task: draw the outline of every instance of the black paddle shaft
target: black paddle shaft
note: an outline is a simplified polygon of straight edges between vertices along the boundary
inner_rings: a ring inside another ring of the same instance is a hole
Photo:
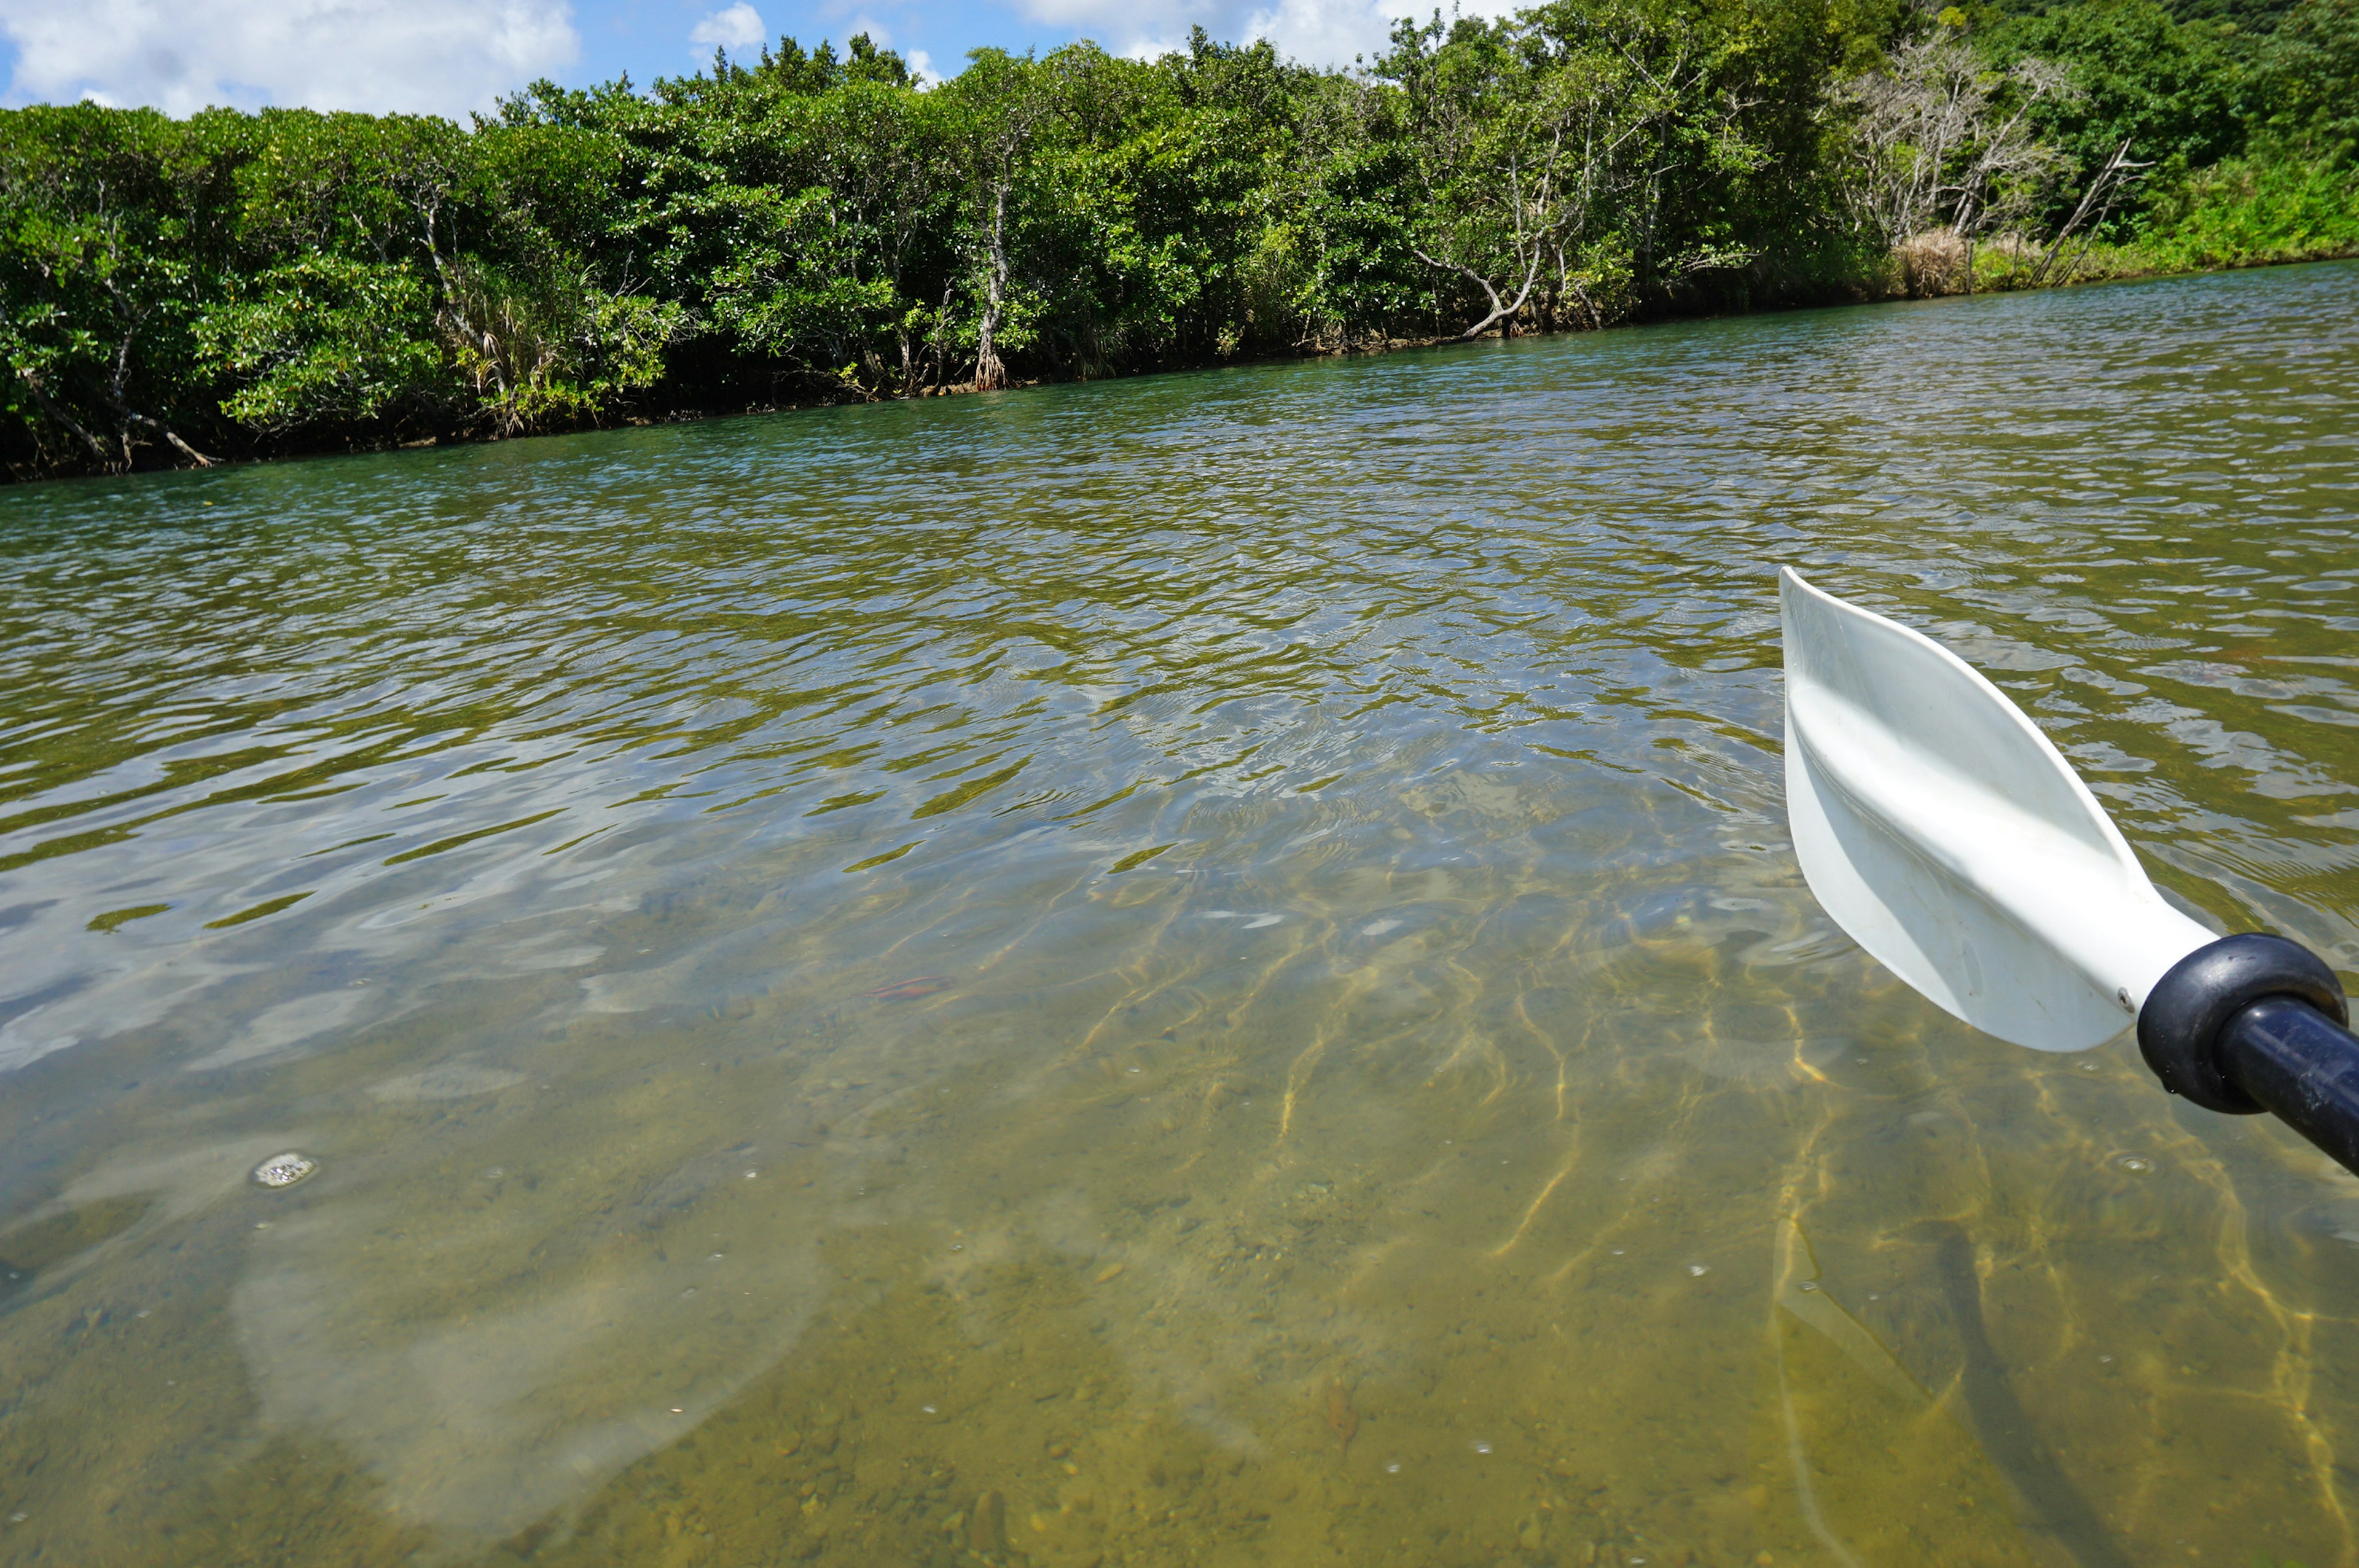
[[[2252,1098],[2345,1167],[2359,1174],[2359,1038],[2307,1003],[2286,997],[2270,997],[2248,1006],[2233,1020],[2221,1043],[2221,1056],[2230,1076]]]
[[[2249,933],[2222,939],[2190,953],[2165,974],[2139,1012],[2137,1030],[2142,1054],[2169,1089],[2209,1108],[2235,1115],[2270,1111],[2355,1174],[2359,1173],[2359,1038],[2344,1027],[2349,1016],[2342,988],[2332,969],[2304,947],[2283,938]]]

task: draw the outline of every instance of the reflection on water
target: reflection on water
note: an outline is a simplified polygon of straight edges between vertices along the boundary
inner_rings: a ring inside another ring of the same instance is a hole
[[[2324,267],[2016,297],[1743,320],[386,458],[16,490],[0,512],[0,1563],[1587,1564],[2354,1563],[2359,1184],[2278,1130],[2176,1106],[2123,1046],[2051,1059],[1968,1033],[1873,966],[1821,915],[1792,866],[1779,795],[1776,563],[1944,636],[2047,724],[2171,892],[2223,927],[2271,924],[2359,968],[2359,268]],[[250,1173],[292,1151],[320,1168],[277,1192]]]

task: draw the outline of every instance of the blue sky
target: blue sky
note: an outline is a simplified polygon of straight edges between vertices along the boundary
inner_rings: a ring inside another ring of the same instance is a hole
[[[749,0],[770,38],[788,34],[809,48],[824,37],[838,43],[864,29],[905,52],[924,53],[938,74],[954,74],[959,61],[974,47],[994,46],[1017,50],[1065,42],[1087,30],[1045,23],[1006,5],[945,4],[933,0],[792,6]],[[574,24],[582,40],[582,57],[567,80],[606,81],[625,70],[637,81],[701,66],[710,58],[712,45],[692,40],[708,17],[730,16],[737,0],[723,5],[699,0],[588,0],[574,7]],[[704,27],[707,37],[722,31],[723,27]]]
[[[695,70],[710,59],[716,39],[751,55],[762,39],[791,34],[807,47],[864,30],[940,75],[955,74],[968,51],[987,44],[1018,50],[1090,37],[1119,53],[1150,55],[1184,40],[1192,23],[1231,41],[1266,36],[1292,57],[1337,65],[1381,47],[1390,16],[1431,7],[1397,0],[0,0],[0,103],[65,102],[84,97],[184,114],[217,103],[249,109],[269,104],[462,115],[541,75],[584,85],[627,72],[636,83]]]

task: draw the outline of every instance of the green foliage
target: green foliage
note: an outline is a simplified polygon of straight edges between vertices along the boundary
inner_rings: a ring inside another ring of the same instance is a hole
[[[162,438],[182,452],[194,451],[186,436],[161,421],[190,387],[204,385],[192,333],[205,297],[234,270],[235,173],[251,152],[251,125],[235,115],[210,113],[179,123],[149,111],[114,111],[86,104],[14,111],[0,151],[0,350],[7,358],[11,467],[18,469],[131,462],[138,448]],[[210,440],[214,419],[187,423],[190,434]]]
[[[679,304],[600,288],[587,269],[572,272],[558,257],[502,267],[480,262],[444,265],[440,319],[455,369],[468,384],[473,411],[502,436],[598,421],[631,395],[654,384],[663,373],[663,350],[684,334],[684,311]]]
[[[233,285],[230,297],[205,312],[197,324],[197,358],[209,382],[237,387],[221,405],[223,413],[262,433],[279,436],[309,427],[369,427],[408,404],[424,406],[446,403],[454,390],[450,359],[434,338],[431,281],[409,266],[315,254]]]
[[[2305,260],[2359,253],[2359,172],[2347,160],[2276,153],[2227,161],[2194,174],[2158,200],[2151,227],[2137,247],[2151,265],[2172,270]]]
[[[1510,17],[1404,22],[1368,70],[1319,70],[1203,35],[1156,61],[1119,59],[1085,42],[1038,56],[979,50],[955,79],[928,87],[866,36],[807,50],[793,39],[649,87],[534,85],[473,123],[279,110],[168,117],[85,103],[0,112],[0,462],[19,477],[443,437],[495,437],[705,409],[1113,374],[1235,355],[1607,323],[1639,315],[1870,293],[1891,287],[1890,229],[1950,225],[1928,248],[1985,287],[2028,287],[2089,269],[2218,265],[2359,251],[2359,0],[2004,0],[1929,13],[1903,0],[1550,0]],[[2142,178],[2106,186],[2098,176],[2125,146]]]
[[[2081,94],[2043,103],[2034,120],[2072,158],[2081,178],[2102,167],[2125,142],[2139,160],[2177,168],[2205,166],[2240,149],[2246,130],[2239,113],[2244,81],[2224,37],[2216,27],[2180,22],[2154,0],[2092,0],[2008,22],[1981,42],[1994,63],[2009,64],[2028,55],[2064,65]],[[2067,183],[2072,196],[2078,196],[2077,180]]]
[[[1410,251],[1410,214],[1396,196],[1412,178],[1408,152],[1399,140],[1386,136],[1343,147],[1323,163],[1306,191],[1302,227],[1303,274],[1288,304],[1327,341],[1348,341],[1355,330],[1410,318],[1433,285],[1430,272]]]
[[[2317,152],[2349,157],[2359,138],[2359,0],[2301,0],[2290,9],[2261,51],[2254,73],[2254,96],[2267,131]]]

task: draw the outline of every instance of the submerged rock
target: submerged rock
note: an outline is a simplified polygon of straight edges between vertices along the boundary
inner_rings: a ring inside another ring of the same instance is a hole
[[[995,1489],[984,1492],[976,1502],[968,1519],[969,1544],[977,1552],[999,1552],[1007,1550],[1005,1502],[1001,1493]]]
[[[1326,1418],[1329,1428],[1339,1443],[1339,1454],[1346,1455],[1359,1425],[1359,1417],[1350,1402],[1348,1387],[1339,1379],[1330,1382],[1326,1393]]]
[[[309,1178],[319,1169],[318,1162],[306,1154],[291,1151],[268,1158],[255,1168],[251,1174],[256,1184],[267,1188],[279,1189],[292,1186]]]

